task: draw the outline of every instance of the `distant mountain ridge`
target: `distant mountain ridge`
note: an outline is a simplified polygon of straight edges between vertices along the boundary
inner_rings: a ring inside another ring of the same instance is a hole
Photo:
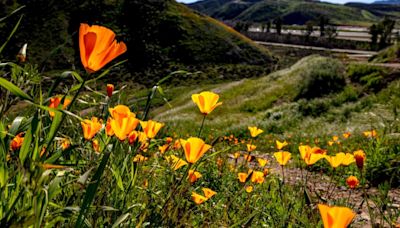
[[[304,24],[310,20],[316,20],[322,15],[330,19],[330,23],[348,25],[368,25],[379,20],[385,15],[400,17],[400,10],[387,8],[383,9],[382,8],[371,10],[370,9],[375,4],[365,4],[353,3],[342,5],[316,1],[310,0],[204,0],[187,5],[198,11],[224,21],[230,20],[235,21],[261,22],[265,22],[273,20],[280,16],[285,24]],[[384,3],[388,4],[391,2],[400,2],[391,0]],[[375,7],[378,6],[385,4],[376,4]]]
[[[400,4],[400,0],[379,0],[381,1],[376,1],[372,3],[374,4]]]

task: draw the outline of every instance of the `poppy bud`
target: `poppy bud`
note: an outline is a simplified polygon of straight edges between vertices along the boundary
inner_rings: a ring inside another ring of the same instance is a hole
[[[107,96],[110,97],[112,96],[114,89],[114,85],[112,84],[107,84]]]
[[[25,43],[22,47],[17,55],[17,57],[19,61],[20,62],[22,63],[26,61],[27,45],[27,43]]]

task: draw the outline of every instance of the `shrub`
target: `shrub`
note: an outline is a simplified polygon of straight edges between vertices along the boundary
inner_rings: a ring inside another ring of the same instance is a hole
[[[345,87],[346,83],[345,81],[343,65],[337,60],[323,57],[319,57],[310,62],[308,66],[301,73],[301,77],[302,81],[300,87],[300,91],[296,99],[304,98],[309,99],[320,97],[328,94],[340,91]]]

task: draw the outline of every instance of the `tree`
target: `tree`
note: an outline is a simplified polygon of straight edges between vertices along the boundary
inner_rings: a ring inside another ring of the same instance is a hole
[[[370,45],[371,49],[375,49],[378,39],[378,37],[380,32],[378,26],[379,25],[373,24],[372,24],[369,29],[369,33],[371,36],[371,41]]]
[[[281,35],[282,25],[282,19],[279,17],[277,17],[273,22],[275,25],[276,33],[279,35]]]
[[[380,48],[384,48],[386,45],[391,43],[391,39],[392,31],[393,30],[395,25],[395,21],[387,17],[385,17],[379,24],[380,33],[381,33],[379,44]]]
[[[325,36],[325,26],[329,24],[329,19],[325,17],[322,15],[321,14],[318,18],[320,30],[320,36],[323,37]]]
[[[337,27],[333,25],[329,25],[327,26],[325,31],[329,41],[331,41],[338,35],[337,31]]]
[[[271,23],[270,19],[267,23],[267,33],[269,33],[271,29]]]
[[[305,33],[306,41],[308,41],[310,37],[314,30],[314,22],[310,20],[306,22],[306,28]]]

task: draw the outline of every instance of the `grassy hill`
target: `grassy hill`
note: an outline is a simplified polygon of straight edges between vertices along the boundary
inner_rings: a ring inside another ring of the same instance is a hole
[[[309,20],[315,20],[322,14],[331,20],[331,23],[349,25],[366,25],[377,20],[383,15],[390,15],[391,13],[385,11],[375,11],[368,8],[352,7],[352,5],[341,5],[319,2],[315,2],[300,0],[258,0],[248,1],[244,0],[236,1],[222,1],[205,0],[188,5],[192,8],[206,14],[222,20],[238,20],[254,22],[265,22],[269,20],[272,20],[279,16],[282,17],[285,24],[303,24]]]
[[[274,61],[268,50],[257,45],[231,28],[209,17],[200,14],[173,0],[134,0],[130,1],[126,0],[114,2],[106,1],[75,1],[65,0],[48,2],[44,0],[25,1],[0,2],[1,16],[6,15],[18,7],[25,5],[26,7],[18,14],[11,17],[0,25],[0,37],[7,37],[18,20],[20,14],[24,15],[21,24],[13,38],[2,54],[2,60],[14,60],[19,49],[24,43],[28,42],[28,61],[37,65],[46,71],[56,69],[68,69],[81,66],[78,53],[74,50],[78,50],[78,29],[80,23],[98,24],[106,26],[116,31],[119,40],[126,41],[129,50],[122,58],[130,60],[120,71],[124,76],[119,75],[118,79],[134,80],[140,83],[152,83],[172,70],[193,66],[235,64],[263,66],[265,68],[271,67]]]
[[[313,55],[299,61],[293,66],[256,79],[246,79],[227,83],[207,84],[185,87],[177,87],[164,89],[171,106],[162,105],[152,111],[153,118],[164,121],[180,135],[186,135],[201,118],[194,106],[189,95],[210,89],[220,95],[223,105],[217,109],[208,118],[205,131],[214,134],[229,134],[240,135],[245,133],[247,126],[254,125],[259,126],[273,134],[299,134],[310,137],[336,134],[340,134],[346,131],[359,132],[373,128],[381,129],[382,123],[392,120],[397,113],[393,113],[395,107],[400,107],[399,99],[393,99],[400,90],[396,89],[400,86],[399,73],[386,70],[382,68],[355,64],[345,67],[340,61],[330,58]]]

